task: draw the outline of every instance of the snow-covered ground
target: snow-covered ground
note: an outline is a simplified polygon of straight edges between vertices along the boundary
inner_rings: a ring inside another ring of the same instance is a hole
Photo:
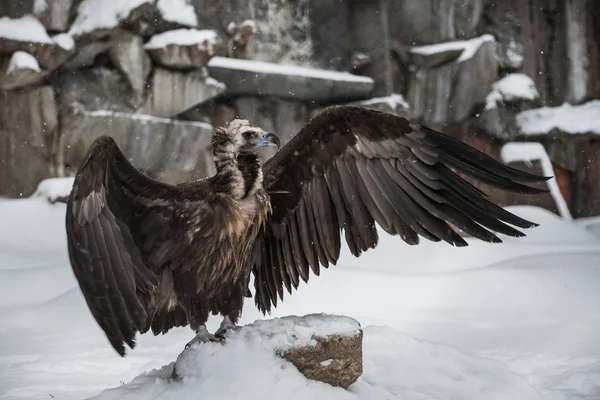
[[[356,259],[345,252],[338,265],[322,272],[320,277],[312,276],[270,316],[263,316],[254,309],[251,298],[246,302],[242,323],[248,324],[260,319],[314,313],[346,315],[359,320],[364,329],[364,374],[348,391],[305,379],[293,367],[269,353],[267,343],[255,335],[233,336],[226,346],[210,343],[199,349],[197,374],[174,384],[167,381],[174,360],[194,334],[187,328],[175,329],[163,336],[142,335],[136,348],[123,359],[115,353],[92,318],[70,270],[65,244],[64,203],[49,204],[44,194],[56,194],[49,184],[34,197],[16,200],[0,200],[0,399],[81,399],[100,394],[99,399],[271,399],[515,399],[600,399],[600,218],[569,222],[541,209],[532,207],[511,207],[511,211],[542,224],[522,239],[507,239],[504,244],[486,244],[472,240],[468,248],[453,248],[445,244],[423,241],[422,245],[411,247],[382,233],[379,247]],[[215,330],[220,322],[216,316],[209,321],[209,329]]]

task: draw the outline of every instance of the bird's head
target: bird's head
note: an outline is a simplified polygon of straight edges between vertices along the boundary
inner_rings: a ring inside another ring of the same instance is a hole
[[[269,146],[275,146],[280,147],[280,139],[273,133],[265,131],[259,127],[252,127],[247,120],[236,119],[229,123],[227,130],[229,134],[233,137],[237,152],[253,152],[262,147]]]

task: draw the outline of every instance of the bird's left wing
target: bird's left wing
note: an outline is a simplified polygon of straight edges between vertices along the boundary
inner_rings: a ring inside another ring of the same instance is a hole
[[[459,176],[457,172],[502,189],[525,193],[536,193],[546,191],[517,182],[541,182],[549,178],[533,175],[505,166],[475,149],[450,137],[400,117],[359,107],[335,106],[326,109],[315,117],[277,153],[263,165],[264,185],[271,198],[272,211],[265,231],[255,244],[256,255],[253,270],[255,278],[255,303],[262,312],[270,311],[271,305],[277,306],[277,297],[283,298],[284,288],[289,292],[299,284],[299,279],[308,280],[310,270],[318,276],[320,267],[338,262],[342,229],[350,251],[356,256],[378,244],[377,224],[389,234],[398,235],[408,244],[418,244],[419,235],[433,241],[443,240],[455,246],[466,246],[466,242],[450,225],[455,226],[475,237],[490,242],[501,241],[492,231],[514,236],[524,235],[506,223],[522,228],[536,226],[488,201],[483,193]]]

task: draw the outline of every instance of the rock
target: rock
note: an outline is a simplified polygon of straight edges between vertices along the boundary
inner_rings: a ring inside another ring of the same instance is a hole
[[[0,195],[12,197],[28,196],[34,191],[41,180],[56,175],[57,164],[55,159],[58,128],[58,116],[54,96],[54,92],[51,85],[23,90],[6,92],[0,91],[0,104],[9,106],[0,106]]]
[[[226,49],[224,43],[218,35],[216,31],[212,30],[178,29],[153,36],[144,46],[156,63],[169,68],[181,69],[200,68],[206,66],[209,60],[214,56],[222,56],[226,54]]]
[[[0,59],[0,89],[9,90],[34,84],[43,80],[50,73],[47,71],[41,70],[35,58],[28,53],[20,51],[13,54],[10,58],[5,56],[4,60]]]
[[[178,121],[164,118],[159,118],[147,115],[103,110],[93,111],[84,110],[81,106],[72,106],[63,115],[61,126],[61,152],[64,158],[63,162],[70,174],[74,174],[94,139],[107,133],[113,137],[124,153],[138,169],[155,178],[161,178],[173,183],[202,178],[213,173],[212,157],[207,151],[212,136],[212,126],[206,123]]]
[[[109,53],[114,65],[123,75],[127,79],[135,97],[135,106],[140,105],[143,101],[144,90],[146,86],[146,81],[151,69],[151,62],[150,58],[143,49],[143,42],[141,37],[131,34],[123,34],[114,39],[110,48]]]
[[[364,0],[351,2],[351,14],[352,39],[353,49],[359,52],[366,54],[372,62],[362,68],[361,72],[373,79],[375,83],[372,96],[384,96],[391,95],[393,91],[393,80],[391,59],[390,55],[391,49],[388,21],[388,16],[389,0]]]
[[[408,60],[411,64],[420,68],[424,68],[428,69],[437,67],[444,64],[457,60],[463,52],[465,47],[459,47],[457,48],[440,48],[439,51],[431,52],[423,52],[417,51],[421,48],[417,48],[413,51],[409,50],[408,55]]]
[[[334,0],[309,0],[310,37],[312,42],[312,52],[311,59],[316,67],[333,70],[342,71],[349,71],[350,67],[353,48],[352,43],[352,30],[350,24],[350,12],[351,2]]]
[[[61,110],[69,108],[72,103],[78,103],[88,110],[134,111],[136,100],[127,80],[118,72],[114,70],[102,67],[74,70],[62,70],[53,80],[57,88],[59,103]]]
[[[44,26],[48,31],[63,32],[68,29],[70,13],[71,8],[73,4],[73,0],[4,0],[0,2],[0,15],[12,18],[20,18],[26,15],[34,15]]]
[[[68,30],[69,26],[71,10],[76,0],[36,0],[34,3],[34,14],[46,28],[47,30],[52,31],[64,32]]]
[[[362,330],[353,335],[332,335],[324,337],[313,337],[317,344],[292,349],[282,353],[282,357],[295,365],[306,378],[345,388],[346,389],[362,375]]]
[[[428,124],[444,124],[463,120],[470,115],[478,104],[483,104],[490,91],[491,86],[497,77],[498,71],[494,39],[488,34],[475,39],[414,48],[410,51],[422,54],[430,54],[438,52],[444,52],[450,49],[463,49],[460,57],[453,62],[429,69],[419,68],[411,72],[408,82],[407,102],[412,106],[411,117]]]
[[[227,28],[227,33],[230,37],[228,48],[227,55],[233,58],[247,59],[247,48],[253,35],[256,31],[256,25],[253,20],[244,20],[239,26],[232,22]]]
[[[32,16],[28,15],[18,19],[11,19],[7,17],[0,18],[0,53],[11,54],[17,51],[24,51],[34,56],[42,67],[49,70],[55,69],[64,63],[74,53],[74,43],[72,38],[65,34],[60,34],[53,37],[49,37],[43,25]]]
[[[189,4],[184,0],[157,0],[116,1],[94,0],[82,0],[78,7],[75,19],[68,33],[85,43],[108,36],[113,36],[121,27],[137,34],[146,37],[169,30],[187,27],[194,27],[198,25],[193,5]]]
[[[309,68],[296,66],[220,57],[213,57],[208,64],[208,69],[211,76],[227,85],[227,95],[234,96],[273,96],[300,101],[328,102],[357,100],[367,98],[373,89],[374,83],[371,78],[358,76],[346,73]]]
[[[180,72],[159,68],[155,68],[149,85],[149,89],[146,102],[142,108],[143,112],[152,115],[162,117],[172,117],[208,100],[212,99],[224,92],[226,88],[223,84],[210,77],[208,77],[201,71]]]
[[[108,52],[112,44],[112,38],[103,38],[92,42],[78,46],[76,52],[73,57],[68,60],[64,65],[65,68],[76,69],[90,67],[94,66],[97,61],[97,57]]]
[[[454,0],[453,17],[455,39],[468,39],[473,38],[476,34],[477,28],[483,14],[484,4],[484,0]]]
[[[388,15],[391,38],[400,40],[411,45],[417,45],[437,43],[456,39],[454,21],[454,4],[457,0],[424,0],[419,2],[411,1],[391,1]],[[368,30],[368,26],[363,29]]]
[[[362,358],[362,349],[363,331],[358,321],[348,317],[323,314],[312,314],[303,316],[290,316],[268,320],[256,321],[252,324],[244,326],[238,331],[227,334],[223,344],[197,344],[184,351],[176,361],[171,378],[176,380],[195,377],[202,373],[202,366],[209,362],[211,357],[218,353],[217,357],[236,351],[241,362],[251,362],[246,357],[252,357],[256,354],[272,353],[283,358],[281,368],[287,369],[290,363],[308,379],[320,381],[336,387],[349,388],[363,373]],[[212,346],[208,352],[206,346]]]

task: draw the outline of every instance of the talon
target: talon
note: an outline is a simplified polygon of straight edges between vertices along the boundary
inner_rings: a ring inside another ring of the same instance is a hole
[[[187,349],[196,343],[221,342],[222,338],[212,334],[208,332],[208,331],[204,325],[199,328],[195,337],[189,342],[185,345],[185,349]]]

